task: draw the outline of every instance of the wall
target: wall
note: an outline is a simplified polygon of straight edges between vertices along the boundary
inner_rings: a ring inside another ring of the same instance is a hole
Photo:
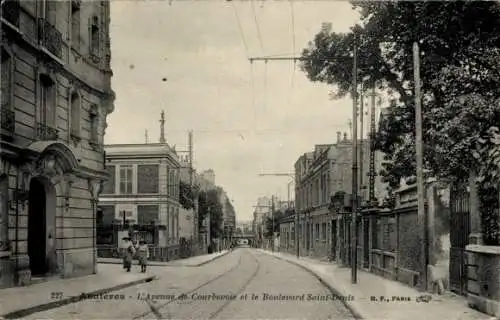
[[[187,210],[181,207],[180,206],[179,215],[179,238],[191,239],[189,238],[193,237],[193,229],[194,228],[193,221],[194,210],[193,209]]]
[[[109,3],[82,2],[81,19],[81,32],[82,44],[80,52],[76,52],[69,47],[69,35],[68,30],[69,2],[57,2],[57,11],[55,25],[62,36],[62,56],[48,58],[38,46],[38,40],[36,24],[36,4],[41,2],[20,1],[21,7],[19,29],[23,37],[12,37],[17,32],[3,24],[2,30],[6,39],[14,40],[6,48],[10,52],[12,65],[11,102],[10,106],[15,115],[14,131],[12,143],[23,148],[35,141],[43,139],[37,131],[37,124],[41,123],[36,111],[42,109],[38,98],[40,91],[40,75],[44,73],[49,74],[54,82],[55,99],[50,106],[54,108],[55,122],[49,124],[58,130],[57,141],[71,148],[81,167],[100,173],[104,168],[103,153],[101,147],[106,124],[106,117],[113,109],[113,93],[110,86],[111,73],[109,67],[107,40],[108,41]],[[52,235],[48,246],[56,248],[57,257],[50,257],[52,265],[57,260],[56,272],[65,276],[75,276],[93,273],[94,263],[94,247],[92,197],[87,178],[75,178],[70,190],[70,196],[67,204],[62,189],[62,184],[58,185],[55,201],[49,214],[55,215],[55,221],[50,221],[47,232]],[[9,197],[5,198],[9,205],[9,239],[11,243],[11,262],[19,269],[19,283],[29,283],[29,259],[27,255],[27,247],[28,205],[14,202],[13,195],[16,188],[21,186],[20,168],[13,165],[8,168],[3,165],[2,171],[9,176]],[[87,20],[93,13],[98,13],[101,23],[100,61],[94,62],[88,59],[88,29]],[[70,96],[72,92],[79,92],[80,116],[78,137],[70,137]],[[91,135],[90,112],[94,107],[97,112],[96,135]],[[52,62],[45,64],[39,59],[43,54]],[[23,167],[28,171],[35,167]],[[2,157],[5,150],[2,145]]]

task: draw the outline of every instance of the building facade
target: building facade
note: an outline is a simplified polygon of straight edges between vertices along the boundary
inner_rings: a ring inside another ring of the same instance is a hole
[[[110,45],[109,27],[110,19],[110,6],[108,1],[10,1],[3,2],[1,18],[1,67],[0,212],[0,287],[29,284],[32,279],[56,275],[67,277],[88,275],[96,272],[95,209],[101,183],[107,179],[104,161],[103,139],[107,116],[114,110],[114,94],[111,88]]]
[[[265,236],[266,230],[266,220],[269,215],[270,217],[271,209],[271,199],[267,197],[259,197],[256,204],[253,215],[253,222],[252,220],[254,235],[255,233],[256,245],[262,245]]]
[[[339,131],[336,144],[322,145],[316,145],[314,152],[305,153],[295,162],[296,200],[296,208],[299,213],[298,237],[301,252],[318,257],[329,257],[334,258],[338,256],[338,247],[349,238],[348,230],[342,231],[346,222],[340,218],[332,207],[332,197],[338,192],[343,192],[350,195],[352,191],[352,140],[347,139],[347,134],[342,138]],[[357,157],[361,160],[358,170],[359,185],[358,193],[362,204],[368,202],[370,144],[369,140],[360,140],[358,145],[363,149]],[[386,193],[386,185],[382,183],[381,178],[377,176],[375,180],[375,196],[379,199],[383,199]],[[375,171],[378,172],[382,168],[383,156],[379,151],[375,153]],[[289,222],[291,231],[295,222]]]
[[[111,178],[104,185],[99,201],[99,208],[102,213],[102,221],[108,224],[112,224],[133,227],[136,234],[137,240],[145,240],[152,248],[153,255],[161,260],[176,258],[178,254],[179,236],[179,220],[180,210],[179,197],[180,163],[176,153],[167,143],[159,143],[155,144],[137,144],[105,145],[107,169]],[[120,246],[122,236],[119,232],[113,244]],[[124,227],[121,232],[129,232]]]

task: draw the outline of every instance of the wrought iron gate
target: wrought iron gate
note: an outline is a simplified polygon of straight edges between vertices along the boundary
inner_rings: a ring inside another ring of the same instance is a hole
[[[467,295],[467,275],[465,246],[467,245],[470,231],[470,196],[465,184],[461,184],[459,185],[454,185],[450,191],[450,257],[449,274],[450,290],[458,294],[463,295]]]

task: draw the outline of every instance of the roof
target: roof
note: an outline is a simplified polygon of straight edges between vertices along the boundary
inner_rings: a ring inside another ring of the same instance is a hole
[[[106,157],[109,158],[140,157],[169,157],[175,161],[179,163],[179,158],[174,149],[167,144],[157,143],[153,144],[115,144],[105,145],[104,149],[106,153]]]

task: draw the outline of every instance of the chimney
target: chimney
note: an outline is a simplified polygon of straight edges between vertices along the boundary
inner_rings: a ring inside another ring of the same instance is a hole
[[[337,144],[341,142],[341,132],[339,131],[337,131]]]
[[[344,141],[347,141],[347,132],[344,132]]]

